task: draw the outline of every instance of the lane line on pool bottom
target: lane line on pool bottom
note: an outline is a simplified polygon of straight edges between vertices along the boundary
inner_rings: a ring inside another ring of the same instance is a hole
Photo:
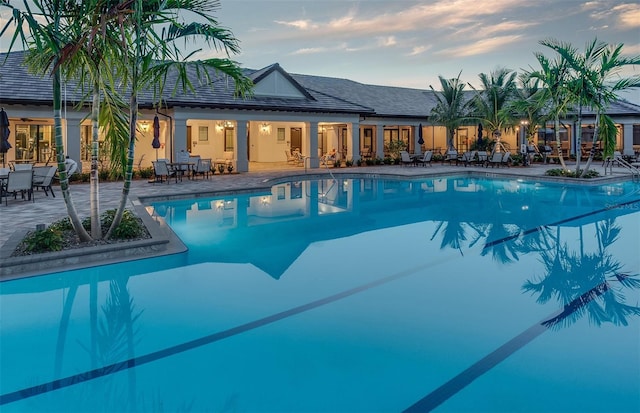
[[[0,396],[0,405],[3,405],[39,395],[113,374],[122,371],[149,363],[212,343],[296,315],[393,281],[413,274],[420,270],[445,262],[447,255],[443,255],[440,259],[431,261],[422,265],[416,266],[393,275],[382,278],[300,306],[296,307],[247,323],[225,330],[141,356],[73,375],[1,395]]]
[[[497,365],[517,351],[554,326],[564,319],[588,305],[592,300],[606,292],[609,288],[606,281],[597,285],[565,305],[562,309],[555,312],[518,335],[472,365],[403,411],[403,413],[430,412],[456,394],[479,377]]]

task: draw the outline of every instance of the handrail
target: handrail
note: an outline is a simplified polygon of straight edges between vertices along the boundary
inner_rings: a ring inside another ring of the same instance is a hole
[[[626,161],[626,160],[619,156],[613,157],[615,158],[607,157],[605,160],[605,175],[608,167],[612,175],[612,170],[613,164],[617,162],[621,166],[632,173],[633,180],[635,181],[636,177],[640,182],[640,169]]]

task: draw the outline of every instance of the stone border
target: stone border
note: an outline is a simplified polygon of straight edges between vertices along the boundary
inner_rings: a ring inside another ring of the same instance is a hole
[[[132,202],[135,214],[141,218],[152,238],[148,239],[79,248],[69,250],[15,257],[10,256],[24,237],[27,230],[16,231],[6,243],[0,249],[0,277],[2,281],[18,278],[47,274],[58,271],[65,271],[107,264],[129,261],[138,259],[179,253],[187,251],[187,248],[164,221],[158,221],[152,218],[139,200],[135,199]]]

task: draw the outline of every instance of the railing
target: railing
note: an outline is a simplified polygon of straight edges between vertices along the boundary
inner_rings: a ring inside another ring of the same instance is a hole
[[[640,169],[626,161],[626,160],[619,156],[614,157],[607,157],[604,162],[605,172],[605,176],[608,167],[611,175],[613,173],[612,170],[613,165],[617,163],[619,165],[630,172],[631,172],[634,181],[640,181]]]

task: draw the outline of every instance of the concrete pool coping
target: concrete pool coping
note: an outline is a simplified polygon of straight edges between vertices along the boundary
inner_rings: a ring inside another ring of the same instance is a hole
[[[63,251],[15,257],[11,255],[28,230],[22,229],[15,231],[0,249],[0,281],[65,271],[185,252],[187,248],[179,238],[163,220],[152,217],[145,206],[153,202],[183,199],[195,199],[214,196],[223,196],[260,191],[268,192],[274,184],[296,180],[325,179],[332,174],[326,171],[321,172],[295,173],[266,177],[262,180],[254,180],[253,184],[235,188],[195,190],[169,193],[131,196],[131,203],[135,213],[142,219],[151,235],[149,239],[72,249]],[[598,185],[628,181],[632,178],[627,175],[612,175],[587,179],[568,178],[542,175],[533,175],[520,173],[519,168],[496,170],[491,170],[472,168],[461,170],[425,171],[421,173],[412,168],[414,173],[406,174],[405,167],[398,170],[379,170],[355,171],[346,168],[329,171],[340,178],[390,179],[414,180],[455,176],[487,178],[508,178],[572,184]]]

